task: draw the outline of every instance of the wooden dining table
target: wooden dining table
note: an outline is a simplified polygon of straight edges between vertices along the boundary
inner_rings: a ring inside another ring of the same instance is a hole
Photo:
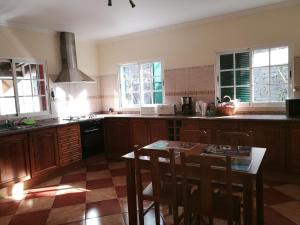
[[[252,158],[250,166],[246,169],[232,169],[232,179],[234,184],[241,184],[243,192],[243,219],[244,225],[251,225],[255,224],[260,225],[264,225],[264,214],[263,191],[263,163],[266,150],[265,148],[251,147],[251,156]],[[128,213],[129,225],[137,225],[137,215],[136,192],[135,167],[134,158],[134,152],[131,152],[121,157],[126,161],[127,183]],[[174,149],[175,153],[183,152],[187,155],[196,155],[203,154],[203,149],[207,144],[160,140],[144,147],[150,149],[166,150],[171,148]],[[144,166],[150,166],[149,159],[144,159]],[[178,167],[180,166],[179,157],[176,161]]]

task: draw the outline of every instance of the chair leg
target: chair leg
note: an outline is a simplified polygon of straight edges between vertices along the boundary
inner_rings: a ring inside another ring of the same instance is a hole
[[[173,214],[173,225],[178,225],[178,208],[176,204],[174,204],[172,208]]]
[[[160,225],[160,210],[159,205],[156,201],[155,204],[155,217],[156,225]]]
[[[139,199],[138,203],[139,211],[138,210],[139,214],[138,212],[139,216],[139,223],[140,225],[144,225],[144,212],[143,201],[140,201]]]

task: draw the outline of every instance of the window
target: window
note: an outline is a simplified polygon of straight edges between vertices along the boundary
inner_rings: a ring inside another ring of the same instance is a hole
[[[1,60],[0,61],[0,115],[10,115],[39,114],[48,112],[48,97],[46,93],[46,87],[47,83],[44,71],[44,65],[31,61]]]
[[[163,85],[162,66],[160,62],[149,62],[147,63],[126,64],[120,66],[120,77],[121,99],[121,103],[122,107],[137,107],[143,105],[163,104]]]
[[[222,98],[226,95],[230,96],[233,99],[238,99],[240,102],[253,104],[258,103],[283,103],[288,96],[289,92],[288,88],[289,86],[289,47],[277,47],[275,48],[271,48],[251,50],[235,52],[223,53],[218,55],[218,65],[219,70],[217,79],[218,85],[217,96]]]

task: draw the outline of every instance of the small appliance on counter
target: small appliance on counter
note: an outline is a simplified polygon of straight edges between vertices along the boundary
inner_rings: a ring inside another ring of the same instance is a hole
[[[289,117],[300,117],[300,99],[287,99],[286,102],[286,116]]]
[[[196,101],[195,104],[195,110],[196,114],[200,114],[202,116],[206,116],[207,110],[207,106],[209,105],[205,102],[200,100],[201,101]]]
[[[189,115],[193,114],[193,108],[192,97],[183,97],[181,98],[182,110],[182,114],[185,115]]]
[[[160,115],[175,115],[175,106],[171,104],[165,104],[161,105],[158,105],[157,108],[157,114]]]
[[[140,108],[140,114],[143,115],[156,115],[157,113],[157,106],[143,106],[141,107]]]

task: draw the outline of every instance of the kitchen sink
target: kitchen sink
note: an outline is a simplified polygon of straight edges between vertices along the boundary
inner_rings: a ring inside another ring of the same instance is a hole
[[[20,130],[33,128],[41,126],[36,124],[35,124],[33,125],[20,125],[8,128],[6,127],[0,127],[0,132],[6,132],[14,130]]]

